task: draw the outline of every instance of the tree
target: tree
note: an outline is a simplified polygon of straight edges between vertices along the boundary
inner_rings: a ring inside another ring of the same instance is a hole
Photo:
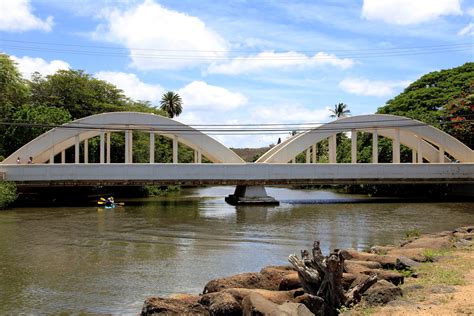
[[[167,91],[169,92],[164,93],[161,99],[160,103],[161,105],[160,109],[168,113],[169,117],[172,118],[181,114],[182,110],[182,100],[180,96],[176,93],[172,91]]]
[[[330,109],[329,111],[334,114],[331,114],[330,117],[332,118],[336,118],[345,117],[349,115],[350,114],[350,110],[348,110],[347,105],[343,103],[339,103],[334,105],[334,109]]]

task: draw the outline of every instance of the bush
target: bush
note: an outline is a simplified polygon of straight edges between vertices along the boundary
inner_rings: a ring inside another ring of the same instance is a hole
[[[0,181],[0,209],[3,209],[14,202],[17,198],[17,191],[15,183],[7,181]]]

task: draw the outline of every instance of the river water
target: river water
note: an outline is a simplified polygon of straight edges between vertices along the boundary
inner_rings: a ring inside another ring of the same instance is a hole
[[[233,192],[233,187],[213,187],[209,188],[186,189],[174,197],[156,198],[128,201],[125,207],[109,210],[93,207],[19,208],[0,212],[0,314],[56,314],[61,313],[138,314],[145,298],[154,295],[165,296],[174,293],[199,293],[209,279],[244,272],[257,271],[267,265],[287,264],[287,255],[311,247],[313,240],[320,240],[323,249],[352,247],[362,249],[374,244],[389,244],[398,241],[407,230],[417,229],[423,232],[441,231],[468,224],[474,224],[474,203],[389,203],[352,195],[347,195],[324,191],[294,190],[279,188],[267,188],[268,193],[282,202],[279,207],[236,207],[225,204],[223,197]]]

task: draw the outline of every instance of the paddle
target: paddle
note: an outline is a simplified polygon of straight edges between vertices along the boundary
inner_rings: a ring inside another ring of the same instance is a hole
[[[116,205],[123,206],[126,204],[123,202],[115,202],[114,204]],[[97,204],[101,205],[105,205],[107,203],[103,201],[98,201]]]

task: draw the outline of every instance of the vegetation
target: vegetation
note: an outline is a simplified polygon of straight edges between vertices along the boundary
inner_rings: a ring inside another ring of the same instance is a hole
[[[182,100],[180,96],[176,93],[171,91],[167,91],[169,92],[164,93],[160,102],[161,105],[160,109],[167,113],[171,118],[175,117],[180,115],[182,111]]]
[[[337,103],[339,104],[334,105],[334,109],[330,109],[330,112],[333,113],[330,117],[335,118],[345,117],[349,115],[350,114],[350,110],[348,108],[346,104],[342,103]]]
[[[17,192],[15,183],[7,181],[0,181],[0,209],[4,209],[15,201],[17,197]]]

